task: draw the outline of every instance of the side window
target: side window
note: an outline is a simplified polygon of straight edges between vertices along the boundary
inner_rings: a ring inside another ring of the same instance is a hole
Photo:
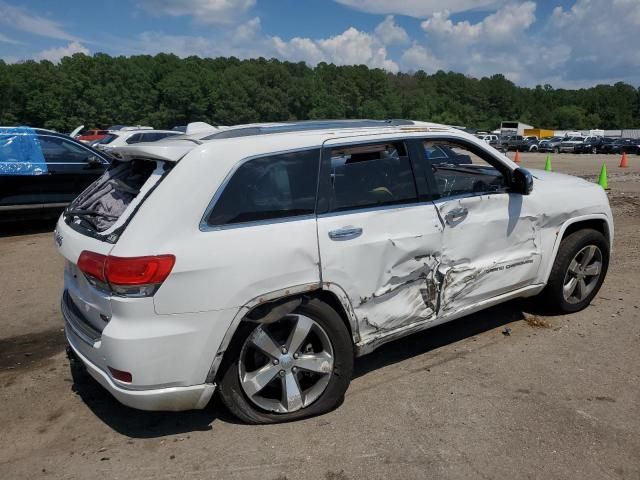
[[[0,175],[38,175],[47,172],[47,166],[45,162],[36,136],[17,132],[11,132],[11,130],[15,130],[19,131],[21,127],[11,128],[7,134],[0,134]]]
[[[332,148],[330,152],[330,192],[328,192],[328,210],[333,212],[363,208],[406,203],[417,201],[417,193],[412,170],[405,146],[403,142],[386,143]]]
[[[140,143],[142,140],[142,134],[133,134],[135,135],[131,135],[126,141],[127,144],[131,144]]]
[[[86,163],[92,154],[90,151],[70,141],[57,137],[43,135],[39,135],[38,138],[43,155],[47,163],[59,163],[63,164],[74,163]]]
[[[318,163],[320,154],[318,149],[252,159],[241,165],[233,175],[205,221],[211,226],[215,226],[315,214]]]
[[[435,180],[438,196],[443,197],[470,194],[479,194],[504,191],[506,184],[505,176],[487,161],[483,159],[481,150],[477,147],[449,141],[423,141],[426,160]],[[439,153],[435,156],[431,155],[435,151]]]

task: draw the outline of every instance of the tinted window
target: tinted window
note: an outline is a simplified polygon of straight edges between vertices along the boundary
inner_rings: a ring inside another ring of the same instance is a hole
[[[425,157],[434,176],[439,196],[444,197],[469,194],[479,194],[495,192],[504,190],[506,183],[503,174],[483,158],[481,151],[455,142],[445,141],[424,141]],[[429,154],[436,149],[447,154],[446,158],[434,157]]]
[[[106,135],[103,139],[97,141],[96,144],[108,144],[112,142],[119,137],[117,136],[119,135],[112,134],[108,134],[110,135]]]
[[[241,165],[231,178],[207,219],[207,223],[212,226],[314,214],[315,207],[319,150],[308,151],[291,153],[253,159]]]
[[[126,143],[128,144],[132,144],[139,143],[142,141],[142,134],[135,134],[126,139]]]
[[[416,189],[410,162],[403,142],[397,142],[351,147],[335,148],[330,151],[330,168],[331,190],[328,195],[329,211],[336,211],[415,202],[417,198]]]
[[[67,140],[58,137],[39,135],[38,138],[43,155],[47,163],[85,163],[93,153],[77,144]]]
[[[152,142],[168,137],[176,135],[174,133],[160,132],[154,132],[152,133],[148,133],[142,134],[142,141],[147,142]]]

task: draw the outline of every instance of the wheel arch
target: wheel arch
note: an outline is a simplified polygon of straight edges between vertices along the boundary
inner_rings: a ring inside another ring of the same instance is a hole
[[[543,279],[545,284],[548,282],[551,271],[556,260],[560,245],[563,239],[575,232],[584,229],[592,229],[601,232],[611,245],[613,240],[613,231],[610,218],[604,214],[592,214],[573,218],[566,221],[556,233],[556,239],[552,252],[551,259],[546,267]]]
[[[336,284],[327,282],[301,285],[268,293],[251,299],[239,308],[225,334],[221,343],[218,348],[206,379],[206,383],[213,383],[226,352],[240,326],[244,322],[255,322],[270,321],[269,313],[276,311],[280,317],[291,312],[304,301],[316,298],[331,306],[339,315],[347,327],[354,345],[360,340],[358,325],[352,305],[344,290]],[[253,313],[255,318],[250,318]]]

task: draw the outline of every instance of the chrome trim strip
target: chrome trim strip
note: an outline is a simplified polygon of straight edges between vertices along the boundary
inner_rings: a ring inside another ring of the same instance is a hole
[[[65,202],[63,203],[48,203],[28,204],[16,205],[0,206],[0,211],[24,210],[37,209],[52,208],[65,207],[70,203]]]

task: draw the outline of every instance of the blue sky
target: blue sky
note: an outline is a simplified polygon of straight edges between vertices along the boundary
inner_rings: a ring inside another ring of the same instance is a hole
[[[152,54],[164,51],[180,55],[256,57],[260,56],[307,62],[311,65],[324,61],[339,64],[364,64],[394,72],[424,70],[431,74],[440,69],[454,71],[477,77],[501,73],[521,85],[551,84],[557,87],[578,87],[624,81],[640,87],[640,0],[281,0],[115,0],[94,4],[84,1],[0,0],[0,57],[9,63],[29,59],[57,61],[67,54],[104,52],[114,55]]]

